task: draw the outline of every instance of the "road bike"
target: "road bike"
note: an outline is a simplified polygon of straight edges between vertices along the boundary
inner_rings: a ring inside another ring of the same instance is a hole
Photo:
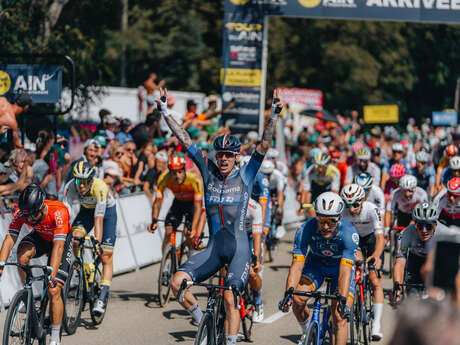
[[[370,281],[369,275],[369,271],[375,271],[379,279],[380,277],[380,273],[373,264],[376,261],[372,258],[367,264],[361,260],[356,262],[355,281],[355,288],[354,301],[351,312],[349,321],[350,331],[350,339],[351,345],[368,345],[371,341],[371,332],[373,320],[374,317],[372,308],[373,302],[373,292]]]
[[[218,285],[203,283],[195,283],[184,279],[178,292],[178,301],[183,303],[184,299],[185,288],[192,286],[200,286],[206,288],[208,291],[208,297],[206,310],[200,322],[195,339],[194,345],[226,345],[225,332],[225,322],[226,316],[223,297],[223,291],[226,290],[232,291],[234,299],[234,305],[238,310],[238,297],[240,297],[238,289],[234,286],[227,287],[220,284]]]
[[[292,288],[285,292],[284,298],[280,303],[280,309],[283,310],[287,302],[294,295],[314,298],[313,311],[310,323],[306,333],[306,336],[303,345],[319,345],[332,344],[332,313],[331,306],[326,302],[329,300],[335,300],[339,297],[330,294],[330,281],[327,279],[327,284],[326,293],[319,291],[306,292],[304,291],[297,291]],[[326,303],[321,302],[323,299]]]
[[[46,340],[47,336],[50,332],[49,324],[46,323],[49,299],[48,294],[48,286],[50,279],[50,275],[53,270],[51,266],[33,265],[24,265],[17,263],[6,263],[5,265],[17,266],[23,270],[26,274],[25,282],[22,289],[17,292],[13,298],[8,309],[4,326],[3,339],[3,345],[21,344],[28,345],[32,344],[36,341],[40,345],[46,345]],[[42,288],[40,298],[36,300],[33,296],[32,283],[42,281]],[[32,269],[36,268],[42,271],[42,275],[33,276]]]
[[[99,241],[92,236],[73,239],[78,242],[77,254],[69,270],[69,278],[64,287],[64,318],[63,327],[68,334],[74,334],[81,320],[81,314],[86,303],[89,303],[91,320],[92,319],[93,325],[99,325],[104,319],[105,313],[95,313],[93,309],[101,291],[102,263],[101,256],[103,252],[101,247]]]

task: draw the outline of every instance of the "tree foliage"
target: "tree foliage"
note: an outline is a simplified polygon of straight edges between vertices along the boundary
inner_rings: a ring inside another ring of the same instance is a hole
[[[87,86],[120,85],[120,76],[122,45],[126,46],[127,67],[126,71],[128,87],[137,87],[152,72],[156,72],[161,79],[165,79],[169,88],[207,92],[220,90],[219,77],[222,49],[223,0],[129,0],[129,24],[126,32],[121,32],[121,0],[78,1],[58,0],[3,0],[0,4],[0,50],[1,54],[16,53],[60,53],[70,55],[77,64],[78,83],[84,91]],[[399,103],[404,114],[417,117],[428,115],[432,110],[452,107],[456,81],[460,74],[459,26],[443,25],[286,18],[272,17],[270,21],[269,40],[268,89],[278,86],[313,88],[324,91],[326,108],[341,110],[359,108],[364,104]],[[82,101],[88,95],[81,91]]]

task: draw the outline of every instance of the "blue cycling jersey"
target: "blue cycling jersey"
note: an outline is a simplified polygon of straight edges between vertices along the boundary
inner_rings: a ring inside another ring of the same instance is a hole
[[[253,188],[251,198],[259,203],[261,198],[268,203],[270,200],[270,183],[266,175],[260,172],[258,172],[256,176],[256,177]]]
[[[203,180],[205,205],[211,237],[219,231],[224,229],[231,232],[235,237],[246,236],[245,227],[245,219],[249,200],[257,173],[263,160],[264,156],[255,151],[252,155],[250,161],[241,169],[236,170],[226,177],[221,175],[218,168],[215,163],[210,160],[206,160],[199,148],[194,143],[187,149],[190,156],[200,170]]]
[[[450,179],[454,177],[453,170],[449,167],[443,169],[441,181],[442,185],[447,186],[448,183]]]
[[[317,218],[315,217],[307,221],[298,229],[296,233],[293,253],[294,261],[305,261],[307,254],[310,259],[314,261],[318,261],[325,266],[339,266],[341,259],[349,260],[351,267],[355,260],[355,253],[358,248],[359,242],[359,236],[354,226],[347,219],[342,219],[339,224],[336,234],[332,239],[326,239],[319,234]]]

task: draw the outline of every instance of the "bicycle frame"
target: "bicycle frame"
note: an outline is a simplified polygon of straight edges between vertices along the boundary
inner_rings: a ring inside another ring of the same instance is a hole
[[[94,276],[96,271],[96,267],[99,265],[100,261],[99,253],[97,251],[95,247],[95,240],[93,236],[86,236],[83,238],[79,239],[79,246],[76,259],[79,260],[83,269],[83,273],[84,287],[87,301],[91,301],[96,297],[93,296]],[[94,260],[86,264],[84,260],[83,254],[84,249],[90,249]],[[91,241],[92,245],[90,248],[85,246],[85,241]]]
[[[328,305],[323,305],[320,300],[315,298],[313,306],[313,311],[312,315],[311,322],[317,324],[319,337],[317,337],[316,345],[321,345],[327,331],[329,334],[331,340],[332,338],[332,330],[329,325],[327,321],[328,321],[328,310],[327,312]],[[320,314],[322,308],[323,310],[322,321]]]

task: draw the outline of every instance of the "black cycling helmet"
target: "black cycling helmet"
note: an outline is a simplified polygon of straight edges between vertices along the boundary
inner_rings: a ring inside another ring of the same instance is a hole
[[[241,152],[240,151],[241,144],[239,139],[232,135],[227,134],[219,136],[215,139],[213,145],[215,150],[218,151],[227,151],[237,153]]]
[[[380,156],[381,153],[381,149],[379,147],[375,147],[371,149],[371,154],[376,156]]]
[[[20,210],[23,214],[27,216],[29,215],[33,217],[37,215],[43,207],[45,199],[45,192],[36,184],[34,183],[27,186],[21,193],[18,200],[18,205]]]

